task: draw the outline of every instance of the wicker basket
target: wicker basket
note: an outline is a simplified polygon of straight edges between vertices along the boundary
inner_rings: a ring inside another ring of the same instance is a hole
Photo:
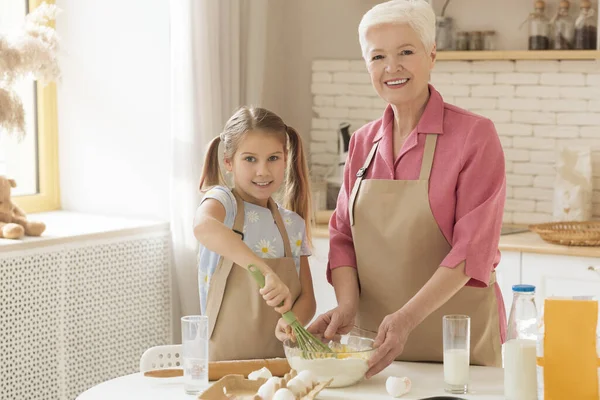
[[[594,221],[576,222],[555,222],[532,225],[528,226],[530,230],[537,233],[545,241],[550,243],[571,246],[600,246],[600,221]]]

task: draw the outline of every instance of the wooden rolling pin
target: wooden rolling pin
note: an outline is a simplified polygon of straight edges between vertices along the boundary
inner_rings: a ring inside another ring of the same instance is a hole
[[[209,381],[216,381],[227,375],[242,375],[247,378],[248,374],[254,371],[265,367],[270,370],[273,376],[282,377],[291,370],[286,358],[278,358],[276,359],[238,360],[232,361],[225,361],[209,362]],[[183,376],[183,369],[165,369],[163,370],[154,370],[145,372],[144,376],[160,378],[167,378]]]

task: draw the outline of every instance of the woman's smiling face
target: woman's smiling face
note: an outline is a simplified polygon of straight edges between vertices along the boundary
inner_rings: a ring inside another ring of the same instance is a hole
[[[418,34],[407,24],[381,24],[369,28],[366,34],[367,46],[365,50],[365,59],[373,87],[381,98],[392,105],[401,105],[416,100],[427,90],[430,77],[430,72],[435,62],[435,46],[429,50],[425,48]]]

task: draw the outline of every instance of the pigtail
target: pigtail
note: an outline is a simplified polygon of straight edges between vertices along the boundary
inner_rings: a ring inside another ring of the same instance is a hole
[[[284,207],[295,212],[305,220],[306,226],[306,235],[309,246],[312,246],[312,239],[311,228],[313,223],[312,200],[310,181],[307,162],[301,137],[293,127],[286,126],[286,130],[288,138],[288,153],[289,163],[286,171],[284,199]]]
[[[225,181],[221,172],[219,156],[219,145],[221,141],[220,136],[216,136],[209,144],[205,157],[202,174],[200,180],[199,188],[202,193],[217,185],[223,185]]]

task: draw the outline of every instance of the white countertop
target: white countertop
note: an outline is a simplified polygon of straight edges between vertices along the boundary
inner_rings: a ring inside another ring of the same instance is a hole
[[[583,257],[600,257],[600,247],[586,246],[574,246],[558,245],[546,242],[536,233],[531,232],[520,233],[501,235],[499,243],[499,251],[506,251],[543,254]],[[313,230],[313,236],[317,238],[330,238],[327,224],[317,224]]]
[[[380,374],[351,387],[334,389],[326,389],[319,394],[317,399],[338,400],[384,400],[389,400],[393,398],[386,393],[385,382],[388,376],[409,377],[412,382],[412,390],[399,399],[417,400],[434,396],[450,396],[443,391],[443,364],[413,363],[395,362]],[[164,399],[175,400],[179,399],[193,400],[195,396],[185,394],[181,378],[168,379],[148,378],[140,374],[134,374],[108,381],[92,388],[80,395],[76,400],[153,400]],[[504,400],[503,389],[503,370],[499,368],[470,366],[471,380],[470,393],[466,395],[451,395],[469,400]]]

